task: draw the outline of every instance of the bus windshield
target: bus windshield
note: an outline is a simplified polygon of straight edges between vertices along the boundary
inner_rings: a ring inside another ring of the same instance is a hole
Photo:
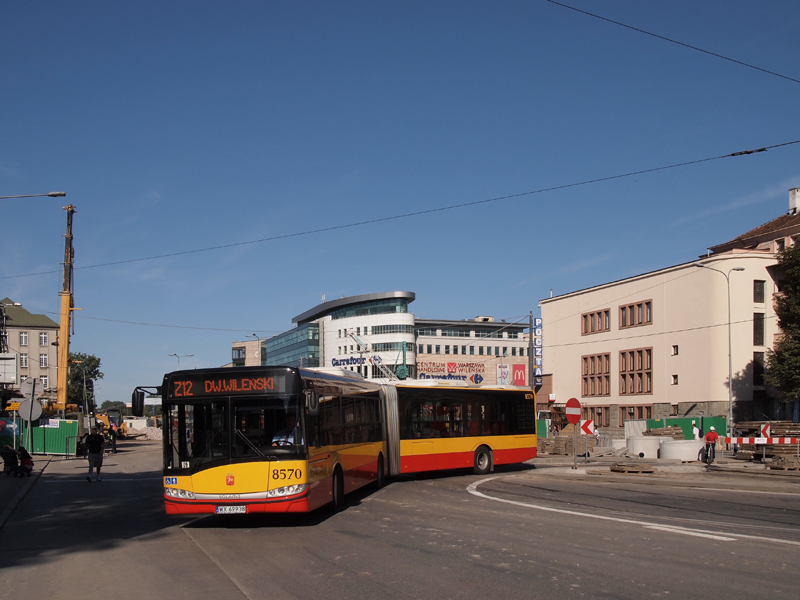
[[[165,465],[167,469],[189,469],[194,471],[209,465],[236,460],[267,460],[305,457],[305,437],[303,433],[303,417],[297,397],[271,397],[221,398],[211,400],[174,403],[164,405],[164,432],[167,442],[165,446]]]

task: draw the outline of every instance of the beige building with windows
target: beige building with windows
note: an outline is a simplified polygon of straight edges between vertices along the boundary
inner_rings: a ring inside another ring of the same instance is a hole
[[[791,244],[800,233],[800,189],[790,190],[790,212],[726,243],[710,248],[707,257],[622,280],[542,300],[544,372],[551,375],[553,392],[549,399],[559,405],[574,397],[581,401],[586,417],[611,433],[623,431],[625,420],[674,416],[706,416],[729,415],[729,368],[732,372],[733,421],[769,418],[793,418],[782,401],[771,398],[763,382],[763,368],[766,352],[772,348],[778,331],[772,298],[780,289],[781,275],[777,268],[776,252]],[[792,403],[789,410],[796,413],[798,403]],[[728,316],[730,293],[730,323]]]
[[[16,367],[17,381],[6,386],[15,396],[19,396],[20,383],[31,377],[36,377],[41,381],[42,389],[37,389],[37,396],[41,396],[44,401],[55,401],[57,382],[57,336],[60,325],[45,315],[31,313],[8,298],[0,299],[5,315],[5,340],[9,354],[13,355]]]

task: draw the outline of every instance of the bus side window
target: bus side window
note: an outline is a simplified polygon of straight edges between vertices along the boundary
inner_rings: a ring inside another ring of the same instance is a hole
[[[305,432],[307,439],[309,448],[320,448],[319,437],[319,423],[320,419],[319,416],[311,416],[307,412],[305,417],[306,425]]]

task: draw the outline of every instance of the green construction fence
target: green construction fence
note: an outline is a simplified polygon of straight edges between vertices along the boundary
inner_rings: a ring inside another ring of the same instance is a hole
[[[28,430],[26,422],[22,422],[17,439],[17,447],[22,445],[32,454],[48,454],[75,455],[77,448],[79,422],[75,420],[51,419],[41,419],[34,421],[30,430],[31,438],[30,447],[28,447]]]
[[[647,429],[654,429],[663,428],[669,426],[677,426],[681,428],[684,434],[684,439],[689,440],[693,439],[692,422],[696,423],[701,432],[701,436],[705,435],[709,430],[712,425],[721,437],[725,437],[727,431],[726,426],[727,420],[725,416],[716,416],[714,417],[678,417],[663,419],[647,419]]]

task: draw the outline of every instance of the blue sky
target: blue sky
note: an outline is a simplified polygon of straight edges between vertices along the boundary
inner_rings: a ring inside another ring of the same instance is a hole
[[[800,83],[705,54],[541,0],[518,2],[139,2],[7,2],[0,4],[0,196],[66,190],[68,198],[1,200],[0,294],[58,320],[66,201],[77,207],[74,223],[76,318],[71,350],[100,356],[106,379],[98,384],[98,400],[127,400],[135,385],[156,385],[181,355],[184,369],[228,363],[232,343],[255,331],[264,338],[290,328],[292,318],[326,299],[380,291],[414,290],[413,313],[422,318],[464,319],[487,314],[513,321],[535,311],[539,299],[687,261],[788,210],[788,189],[800,185],[800,143],[764,152],[397,219],[390,217],[509,196],[800,140],[797,104]],[[798,80],[800,76],[800,3],[782,1],[567,1],[571,6]]]

